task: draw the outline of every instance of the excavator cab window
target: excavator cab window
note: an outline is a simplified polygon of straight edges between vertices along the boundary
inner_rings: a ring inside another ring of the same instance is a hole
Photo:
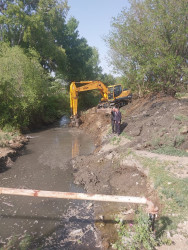
[[[113,87],[109,87],[108,90],[108,100],[112,100],[114,98],[113,94],[114,92],[114,88]]]
[[[122,93],[122,86],[120,85],[116,85],[114,88],[114,98],[118,96]]]

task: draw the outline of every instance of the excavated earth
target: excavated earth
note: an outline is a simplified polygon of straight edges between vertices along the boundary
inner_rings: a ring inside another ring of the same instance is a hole
[[[82,122],[80,127],[94,138],[96,145],[96,149],[94,154],[89,156],[80,156],[73,159],[72,164],[74,169],[75,183],[83,185],[88,193],[145,197],[152,201],[159,209],[159,216],[162,208],[153,184],[149,179],[147,170],[139,163],[134,155],[145,157],[150,159],[154,158],[163,161],[169,161],[182,164],[185,168],[179,169],[176,164],[169,170],[179,178],[188,178],[188,157],[182,157],[158,154],[151,152],[154,150],[165,147],[172,147],[183,152],[188,155],[188,99],[179,100],[162,94],[158,94],[134,100],[126,106],[121,108],[122,118],[121,133],[120,137],[111,133],[110,116],[110,110],[97,110],[94,108],[82,114],[81,118]],[[112,222],[117,214],[127,221],[132,221],[138,205],[124,204],[125,205],[99,203],[95,205],[96,220],[99,222],[96,225],[102,233],[103,243],[103,249],[110,249],[115,241],[117,236],[114,224]],[[171,240],[176,244],[168,248],[170,249],[187,249],[187,239],[180,236]],[[159,249],[168,249],[165,246]],[[129,155],[130,151],[135,153]]]

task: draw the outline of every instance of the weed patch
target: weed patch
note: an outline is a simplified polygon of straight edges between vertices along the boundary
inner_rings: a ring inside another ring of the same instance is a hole
[[[30,246],[32,241],[32,237],[29,235],[25,235],[23,236],[13,236],[3,248],[0,248],[0,250],[10,249],[14,249],[25,250],[29,249]]]
[[[142,210],[138,210],[136,216],[134,223],[135,224],[131,224],[125,223],[117,218],[116,220],[118,223],[118,232],[119,240],[113,245],[113,249],[124,250],[129,250],[144,249],[151,250],[155,248],[157,246],[158,242],[153,233],[151,229],[151,222],[149,218]]]
[[[175,96],[175,97],[179,99],[188,98],[188,93],[184,92],[183,93],[179,92],[177,92]]]
[[[166,216],[168,214],[171,218],[171,222],[168,226],[168,229],[175,229],[180,221],[187,216],[188,198],[187,194],[188,192],[188,178],[184,179],[181,179],[177,178],[171,174],[165,169],[168,165],[168,163],[166,162],[162,162],[155,159],[150,159],[143,157],[137,157],[141,164],[149,169],[149,176],[152,181],[154,184],[154,188],[158,191],[163,207],[162,216]]]
[[[12,132],[5,132],[0,130],[0,147],[5,147],[7,146],[9,141],[14,139],[15,138],[20,134],[16,131],[14,133]]]
[[[132,140],[133,138],[132,137],[128,135],[123,131],[120,135],[121,136],[126,138],[127,139]]]
[[[174,119],[180,121],[188,121],[188,116],[182,115],[184,114],[180,114],[178,115],[174,115]]]
[[[174,156],[180,156],[178,157],[188,156],[188,153],[187,152],[180,149],[178,149],[172,146],[168,146],[164,145],[163,146],[158,148],[151,151],[152,152],[160,154],[162,154]]]
[[[115,136],[109,141],[114,145],[119,145],[121,139],[119,137]]]

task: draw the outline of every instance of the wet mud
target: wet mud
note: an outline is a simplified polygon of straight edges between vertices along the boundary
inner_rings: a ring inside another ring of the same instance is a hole
[[[11,249],[18,249],[21,241],[29,236],[31,239],[29,249],[35,249],[39,247],[42,249],[89,249],[98,249],[99,245],[98,240],[99,237],[95,229],[93,220],[92,203],[81,201],[70,201],[68,200],[32,197],[1,195],[0,198],[1,209],[0,218],[0,247],[4,247],[8,244],[14,243]],[[87,155],[92,153],[95,147],[91,139],[82,132],[77,129],[70,129],[67,127],[56,127],[35,133],[29,134],[30,141],[26,147],[20,153],[20,155],[12,165],[0,174],[0,186],[12,188],[20,188],[44,190],[68,192],[84,192],[84,189],[74,184],[73,171],[72,167],[69,163],[70,160],[78,155]]]

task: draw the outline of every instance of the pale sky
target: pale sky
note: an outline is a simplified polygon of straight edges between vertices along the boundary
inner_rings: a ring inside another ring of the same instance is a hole
[[[103,73],[108,73],[113,74],[112,69],[108,64],[109,59],[108,58],[108,49],[103,39],[104,36],[108,34],[111,29],[110,25],[113,17],[117,17],[121,12],[124,8],[128,8],[129,6],[128,0],[68,0],[68,4],[70,7],[68,18],[71,16],[75,17],[79,22],[78,30],[80,35],[80,37],[84,37],[87,41],[89,46],[97,48],[99,53],[100,59],[100,65],[103,69]]]

